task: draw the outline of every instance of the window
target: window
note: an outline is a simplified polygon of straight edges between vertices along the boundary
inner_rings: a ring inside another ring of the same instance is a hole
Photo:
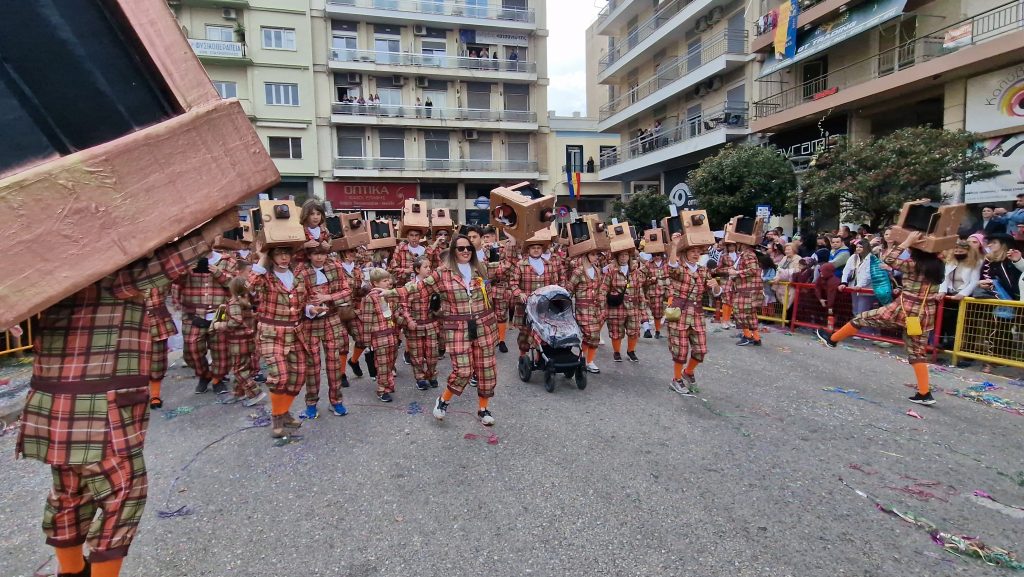
[[[213,81],[214,86],[221,98],[237,98],[237,85],[235,82],[225,81]]]
[[[338,157],[353,158],[363,157],[364,128],[338,128]]]
[[[298,84],[270,83],[265,83],[266,104],[270,105],[291,106],[299,106]]]
[[[426,166],[427,170],[446,170],[450,157],[449,141],[450,135],[449,131],[427,130],[424,135]],[[431,197],[420,196],[425,199]],[[423,188],[421,188],[421,195],[423,192]]]
[[[699,136],[702,132],[701,118],[702,116],[702,108],[700,103],[697,104],[686,109],[686,118],[689,129],[689,137],[694,137]]]
[[[491,107],[490,99],[491,87],[490,83],[481,83],[471,82],[467,84],[467,91],[468,109],[489,110]]]
[[[506,140],[506,156],[507,160],[516,161],[529,161],[529,135],[516,133],[507,135]]]
[[[584,198],[577,198],[577,211],[580,213],[601,213],[605,212],[606,206],[606,199]]]
[[[302,159],[301,142],[301,138],[295,137],[268,137],[270,158],[297,159]]]
[[[505,102],[504,103],[505,110],[516,111],[530,111],[529,100],[529,85],[509,84],[505,84],[503,88]]]
[[[492,159],[492,133],[478,132],[476,140],[468,140],[469,148],[469,156],[471,160],[486,160],[488,161]]]
[[[285,50],[296,51],[296,38],[294,29],[262,27],[262,34],[263,48],[268,49]]]
[[[378,88],[377,95],[380,99],[380,103],[382,106],[387,105],[400,106],[402,103],[402,92],[400,88]]]
[[[356,47],[357,49],[357,40],[356,36],[339,35],[336,32],[332,39],[332,59],[339,61],[354,61],[357,56]]]
[[[691,72],[702,65],[702,44],[699,38],[688,43],[687,48],[687,72]]]
[[[399,38],[381,37],[377,36],[374,40],[374,49],[377,53],[375,57],[378,64],[399,64],[401,55],[400,42]]]
[[[423,65],[440,66],[444,62],[446,54],[446,43],[442,41],[432,41],[424,40],[422,43],[421,52],[423,56]]]
[[[234,41],[233,28],[227,26],[206,25],[206,39],[208,40],[230,42]]]
[[[379,129],[380,158],[405,158],[405,148],[404,150],[405,138],[404,129]]]
[[[574,172],[584,172],[583,149],[583,145],[566,145],[566,164],[567,170]]]

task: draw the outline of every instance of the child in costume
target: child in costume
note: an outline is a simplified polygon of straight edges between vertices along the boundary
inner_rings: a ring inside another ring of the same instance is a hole
[[[728,279],[726,292],[730,295],[732,310],[737,328],[742,330],[742,338],[737,342],[737,346],[761,346],[762,342],[759,331],[759,321],[757,314],[764,301],[762,271],[753,247],[740,243],[736,243],[738,253],[727,255],[728,265],[724,272]]]
[[[150,369],[150,409],[159,409],[163,406],[161,395],[162,380],[165,378],[168,365],[168,339],[179,332],[166,305],[167,287],[149,289],[145,300],[146,314],[146,320],[149,327],[152,346]]]
[[[654,338],[658,339],[662,338],[661,328],[669,285],[669,275],[665,265],[666,261],[664,252],[651,253],[652,258],[644,264],[648,278],[646,295],[654,325]],[[644,334],[644,338],[652,338],[651,332],[648,328]]]
[[[601,332],[607,312],[607,287],[602,270],[599,265],[599,253],[595,250],[586,253],[580,257],[566,288],[573,295],[575,302],[576,319],[583,336],[583,353],[586,359],[586,370],[591,373],[600,373],[600,368],[594,363],[601,336]]]
[[[646,271],[632,256],[635,248],[625,248],[612,253],[613,263],[605,268],[605,289],[607,308],[606,322],[613,347],[613,361],[622,363],[621,346],[623,337],[627,337],[627,356],[631,362],[639,362],[635,349],[640,336],[641,326],[647,307],[644,289],[649,283]]]
[[[518,345],[520,356],[526,355],[531,349],[531,332],[527,324],[526,310],[525,305],[529,296],[537,289],[550,285],[560,285],[562,281],[560,268],[550,260],[543,258],[543,254],[550,244],[550,237],[543,236],[547,231],[541,231],[540,236],[536,235],[523,242],[527,254],[511,269],[509,277],[511,296],[518,301],[513,324],[518,330]]]
[[[682,247],[682,236],[677,232],[673,237],[668,264],[668,272],[673,282],[668,295],[670,300],[668,312],[679,315],[677,319],[667,318],[670,351],[674,365],[674,377],[670,384],[671,389],[683,395],[689,395],[698,393],[694,371],[707,354],[707,340],[704,313],[702,306],[705,290],[711,290],[715,296],[720,295],[722,290],[717,281],[712,277],[707,268],[698,264],[706,247],[698,246]],[[685,259],[680,263],[679,257],[681,253]]]
[[[320,384],[321,350],[326,364],[329,403],[333,414],[343,417],[348,412],[343,403],[342,388],[348,384],[344,368],[348,352],[348,340],[344,325],[339,316],[339,308],[350,304],[352,294],[341,266],[329,258],[330,250],[319,246],[308,250],[308,260],[297,273],[305,285],[305,289],[310,301],[307,307],[304,323],[311,355],[310,361],[312,369],[306,376],[306,407],[303,417],[309,419],[317,419]]]
[[[210,330],[217,308],[227,301],[228,295],[226,287],[232,276],[226,262],[219,252],[213,251],[206,258],[200,259],[188,274],[177,279],[178,297],[182,312],[183,358],[186,364],[194,370],[198,380],[195,390],[196,395],[205,393],[212,384],[214,392],[218,394],[225,392],[228,388],[222,382],[230,368],[230,364],[225,335]],[[210,360],[206,359],[209,351]]]
[[[438,387],[437,370],[440,323],[437,316],[440,308],[440,297],[435,297],[425,292],[416,291],[409,294],[407,306],[409,315],[416,325],[405,325],[406,346],[416,381],[416,389],[423,390]],[[431,259],[426,255],[422,255],[413,262],[413,270],[415,274],[411,282],[419,286],[432,274]],[[436,301],[436,309],[432,306]]]
[[[378,372],[376,392],[379,400],[383,402],[393,402],[392,394],[395,390],[393,373],[391,369],[395,363],[399,341],[399,319],[404,320],[406,326],[412,329],[416,329],[416,324],[401,305],[397,294],[392,290],[393,276],[383,268],[374,268],[370,273],[371,289],[362,302],[359,312],[361,331],[361,340],[368,345],[373,354],[374,361],[382,369]]]
[[[308,199],[302,206],[299,218],[304,230],[306,240],[301,249],[314,249],[318,247],[329,250],[331,241],[330,234],[326,226],[326,207],[317,199]],[[307,260],[306,250],[296,250],[293,256],[294,266],[303,263]]]
[[[252,358],[255,347],[256,322],[248,286],[247,279],[240,276],[232,279],[228,285],[230,297],[224,308],[223,320],[216,321],[211,329],[225,333],[230,356],[230,362],[235,379],[234,388],[234,401],[240,401],[247,407],[254,406],[264,401],[267,395],[254,380],[255,375]]]

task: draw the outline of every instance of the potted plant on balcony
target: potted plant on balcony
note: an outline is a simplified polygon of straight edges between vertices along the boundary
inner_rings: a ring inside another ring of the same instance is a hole
[[[245,27],[241,24],[237,23],[234,29],[234,35],[237,41],[244,44],[246,41],[246,31]]]

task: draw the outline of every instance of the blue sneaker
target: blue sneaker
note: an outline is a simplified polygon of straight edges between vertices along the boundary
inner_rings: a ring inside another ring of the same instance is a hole
[[[424,391],[430,389],[430,385],[429,381],[425,380],[418,380],[416,383],[416,388],[421,391]]]
[[[348,412],[346,407],[342,403],[332,404],[332,413],[337,416],[345,416]]]
[[[304,413],[301,416],[302,418],[311,420],[316,419],[319,417],[318,410],[316,405],[308,405],[305,409]]]

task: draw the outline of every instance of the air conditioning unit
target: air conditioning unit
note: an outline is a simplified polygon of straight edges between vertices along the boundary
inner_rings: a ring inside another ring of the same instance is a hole
[[[397,76],[397,75],[392,77],[392,84],[395,86],[404,86],[406,82],[406,78],[403,76]]]
[[[232,8],[224,8],[222,12],[222,18],[226,20],[237,20],[237,10]]]
[[[419,36],[425,36],[427,33],[427,26],[420,24],[415,24],[413,27],[413,31],[414,35]]]
[[[709,91],[716,91],[722,88],[723,81],[721,76],[715,76],[707,81],[707,87]]]
[[[463,130],[463,136],[465,140],[478,140],[478,134],[477,130]]]
[[[706,83],[702,83],[697,86],[694,93],[696,97],[700,98],[706,96],[709,92]]]
[[[720,6],[711,10],[707,15],[707,19],[708,27],[711,27],[722,19],[724,12],[723,8]]]
[[[347,73],[347,80],[348,84],[353,85],[362,84],[362,75],[359,73]]]
[[[708,22],[707,16],[702,16],[697,19],[695,26],[695,31],[699,33],[705,32],[711,28]]]
[[[420,77],[416,77],[415,82],[415,86],[419,88],[427,88],[429,85],[429,78],[421,76]]]

